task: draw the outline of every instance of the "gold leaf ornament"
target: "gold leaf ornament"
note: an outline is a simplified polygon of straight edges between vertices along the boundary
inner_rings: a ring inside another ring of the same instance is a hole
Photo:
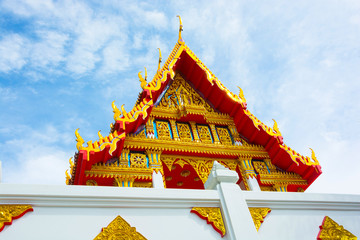
[[[138,232],[137,232],[135,227],[133,227],[120,216],[117,216],[108,226],[102,229],[101,233],[97,235],[94,239],[95,240],[146,240],[146,238]]]

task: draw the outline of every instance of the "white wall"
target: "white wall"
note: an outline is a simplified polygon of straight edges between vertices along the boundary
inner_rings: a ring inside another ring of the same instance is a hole
[[[212,190],[190,190],[104,187],[92,186],[56,186],[0,184],[0,204],[31,204],[35,212],[29,212],[19,219],[13,221],[12,225],[6,226],[0,234],[0,240],[35,239],[78,239],[92,239],[118,215],[122,216],[130,225],[148,239],[276,239],[316,239],[321,224],[325,215],[330,217],[358,237],[360,237],[360,195],[316,194],[276,192],[252,192],[242,191],[237,187],[231,187],[231,183],[227,182],[227,188],[219,186]],[[235,231],[238,229],[227,229],[228,233],[223,238],[208,224],[190,211],[193,206],[212,207],[221,207],[223,212],[230,211],[238,213],[242,212],[249,207],[268,207],[272,209],[266,218],[259,231],[252,231],[254,227],[246,214],[239,214],[235,216],[228,212],[226,226],[241,229],[242,226],[249,226],[247,231]],[[223,181],[218,175],[218,181]],[[228,189],[234,192],[229,194]]]

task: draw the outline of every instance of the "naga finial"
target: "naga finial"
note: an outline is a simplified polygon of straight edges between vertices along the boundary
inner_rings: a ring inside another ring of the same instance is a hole
[[[103,137],[101,133],[101,130],[98,131],[99,140],[103,139]]]
[[[138,74],[139,80],[141,83],[141,87],[143,90],[147,83],[147,70],[145,66],[145,79],[143,78],[141,74],[142,73],[141,70]]]
[[[238,86],[239,90],[239,97],[245,104],[246,100],[244,96],[243,90]]]
[[[311,151],[312,152],[311,157],[314,162],[318,162],[317,158],[316,158],[314,150],[311,148],[309,148]]]
[[[121,107],[121,110],[123,114],[124,118],[126,118],[126,115],[127,113],[124,107],[124,103]]]
[[[66,181],[65,181],[68,186],[69,183],[71,178],[68,172],[68,168],[65,172],[66,177]]]
[[[162,59],[161,52],[160,48],[158,48],[159,52],[159,57],[158,68],[157,72],[161,71],[160,70],[161,64]]]
[[[278,127],[277,123],[273,118],[272,120],[274,121],[273,130],[277,133],[281,135],[280,131]]]
[[[117,121],[121,114],[121,112],[117,107],[115,104],[115,100],[114,102],[113,100],[112,105],[114,115],[113,117],[115,121]]]
[[[70,172],[74,171],[73,170],[74,164],[72,161],[72,156],[69,160],[70,168]]]
[[[78,150],[84,146],[82,146],[84,142],[84,141],[83,139],[78,132],[79,128],[75,130],[75,134],[77,143],[76,146]]]
[[[179,19],[180,24],[179,29],[179,39],[178,40],[180,43],[184,41],[183,40],[181,36],[181,32],[183,31],[183,26],[182,21],[180,15],[177,15],[177,16]]]

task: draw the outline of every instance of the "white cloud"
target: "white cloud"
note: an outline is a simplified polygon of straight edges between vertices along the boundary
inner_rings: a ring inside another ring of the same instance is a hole
[[[0,71],[7,73],[13,70],[17,70],[22,68],[26,64],[27,60],[26,60],[28,53],[27,40],[21,36],[17,34],[11,34],[9,35],[5,35],[0,41]]]
[[[103,66],[101,70],[100,69],[100,74],[104,73],[105,74],[109,74],[118,72],[127,69],[130,63],[130,59],[129,54],[126,50],[125,44],[123,42],[116,40],[118,41],[113,41],[106,45],[106,46],[103,50]]]
[[[65,60],[65,44],[68,39],[68,35],[52,31],[40,31],[36,34],[41,37],[40,41],[34,43],[31,55],[31,61],[34,66],[45,67],[49,65],[57,65],[61,62]]]
[[[3,167],[3,182],[9,183],[44,184],[64,184],[65,178],[65,174],[64,172],[68,167],[69,152],[61,147],[62,143],[69,141],[70,136],[59,132],[54,126],[48,125],[40,130],[34,130],[26,126],[19,126],[15,129],[13,129],[12,134],[19,132],[24,134],[14,134],[15,137],[6,141],[0,145],[0,155]]]

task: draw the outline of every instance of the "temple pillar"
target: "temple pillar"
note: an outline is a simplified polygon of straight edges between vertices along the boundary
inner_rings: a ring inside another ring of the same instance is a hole
[[[211,130],[212,136],[213,134],[213,139],[215,144],[220,144],[220,140],[219,138],[214,124],[209,124]]]
[[[256,173],[251,163],[251,158],[247,157],[249,158],[242,159],[244,158],[239,158],[240,164],[241,169],[245,176],[244,180],[246,180],[249,187],[251,191],[261,191],[260,187],[256,178]]]
[[[168,120],[170,121],[171,128],[173,135],[173,139],[177,141],[179,141],[180,140],[176,125],[176,120],[172,119]]]
[[[261,191],[260,187],[256,178],[257,177],[251,178],[253,177],[251,177],[247,178],[248,187],[249,186],[251,191]]]
[[[196,142],[200,142],[200,140],[197,130],[196,126],[196,122],[192,121],[189,121],[191,128],[195,143]]]
[[[152,184],[153,188],[157,188],[164,189],[163,175],[162,175],[161,171],[155,172],[157,171],[153,171],[152,176]]]
[[[218,191],[220,199],[221,210],[229,239],[258,239],[258,235],[246,202],[241,189],[236,183],[239,178],[237,173],[226,168],[217,162],[215,160],[213,167],[207,180],[205,184],[205,189],[214,189]]]
[[[129,158],[130,150],[128,149],[123,149],[119,158],[119,164],[120,166],[124,166],[129,167]]]
[[[147,150],[146,153],[149,160],[149,168],[151,168],[153,170],[152,175],[152,184],[153,188],[165,188],[164,185],[163,170],[161,161],[160,156],[161,158],[161,151],[151,150]]]

